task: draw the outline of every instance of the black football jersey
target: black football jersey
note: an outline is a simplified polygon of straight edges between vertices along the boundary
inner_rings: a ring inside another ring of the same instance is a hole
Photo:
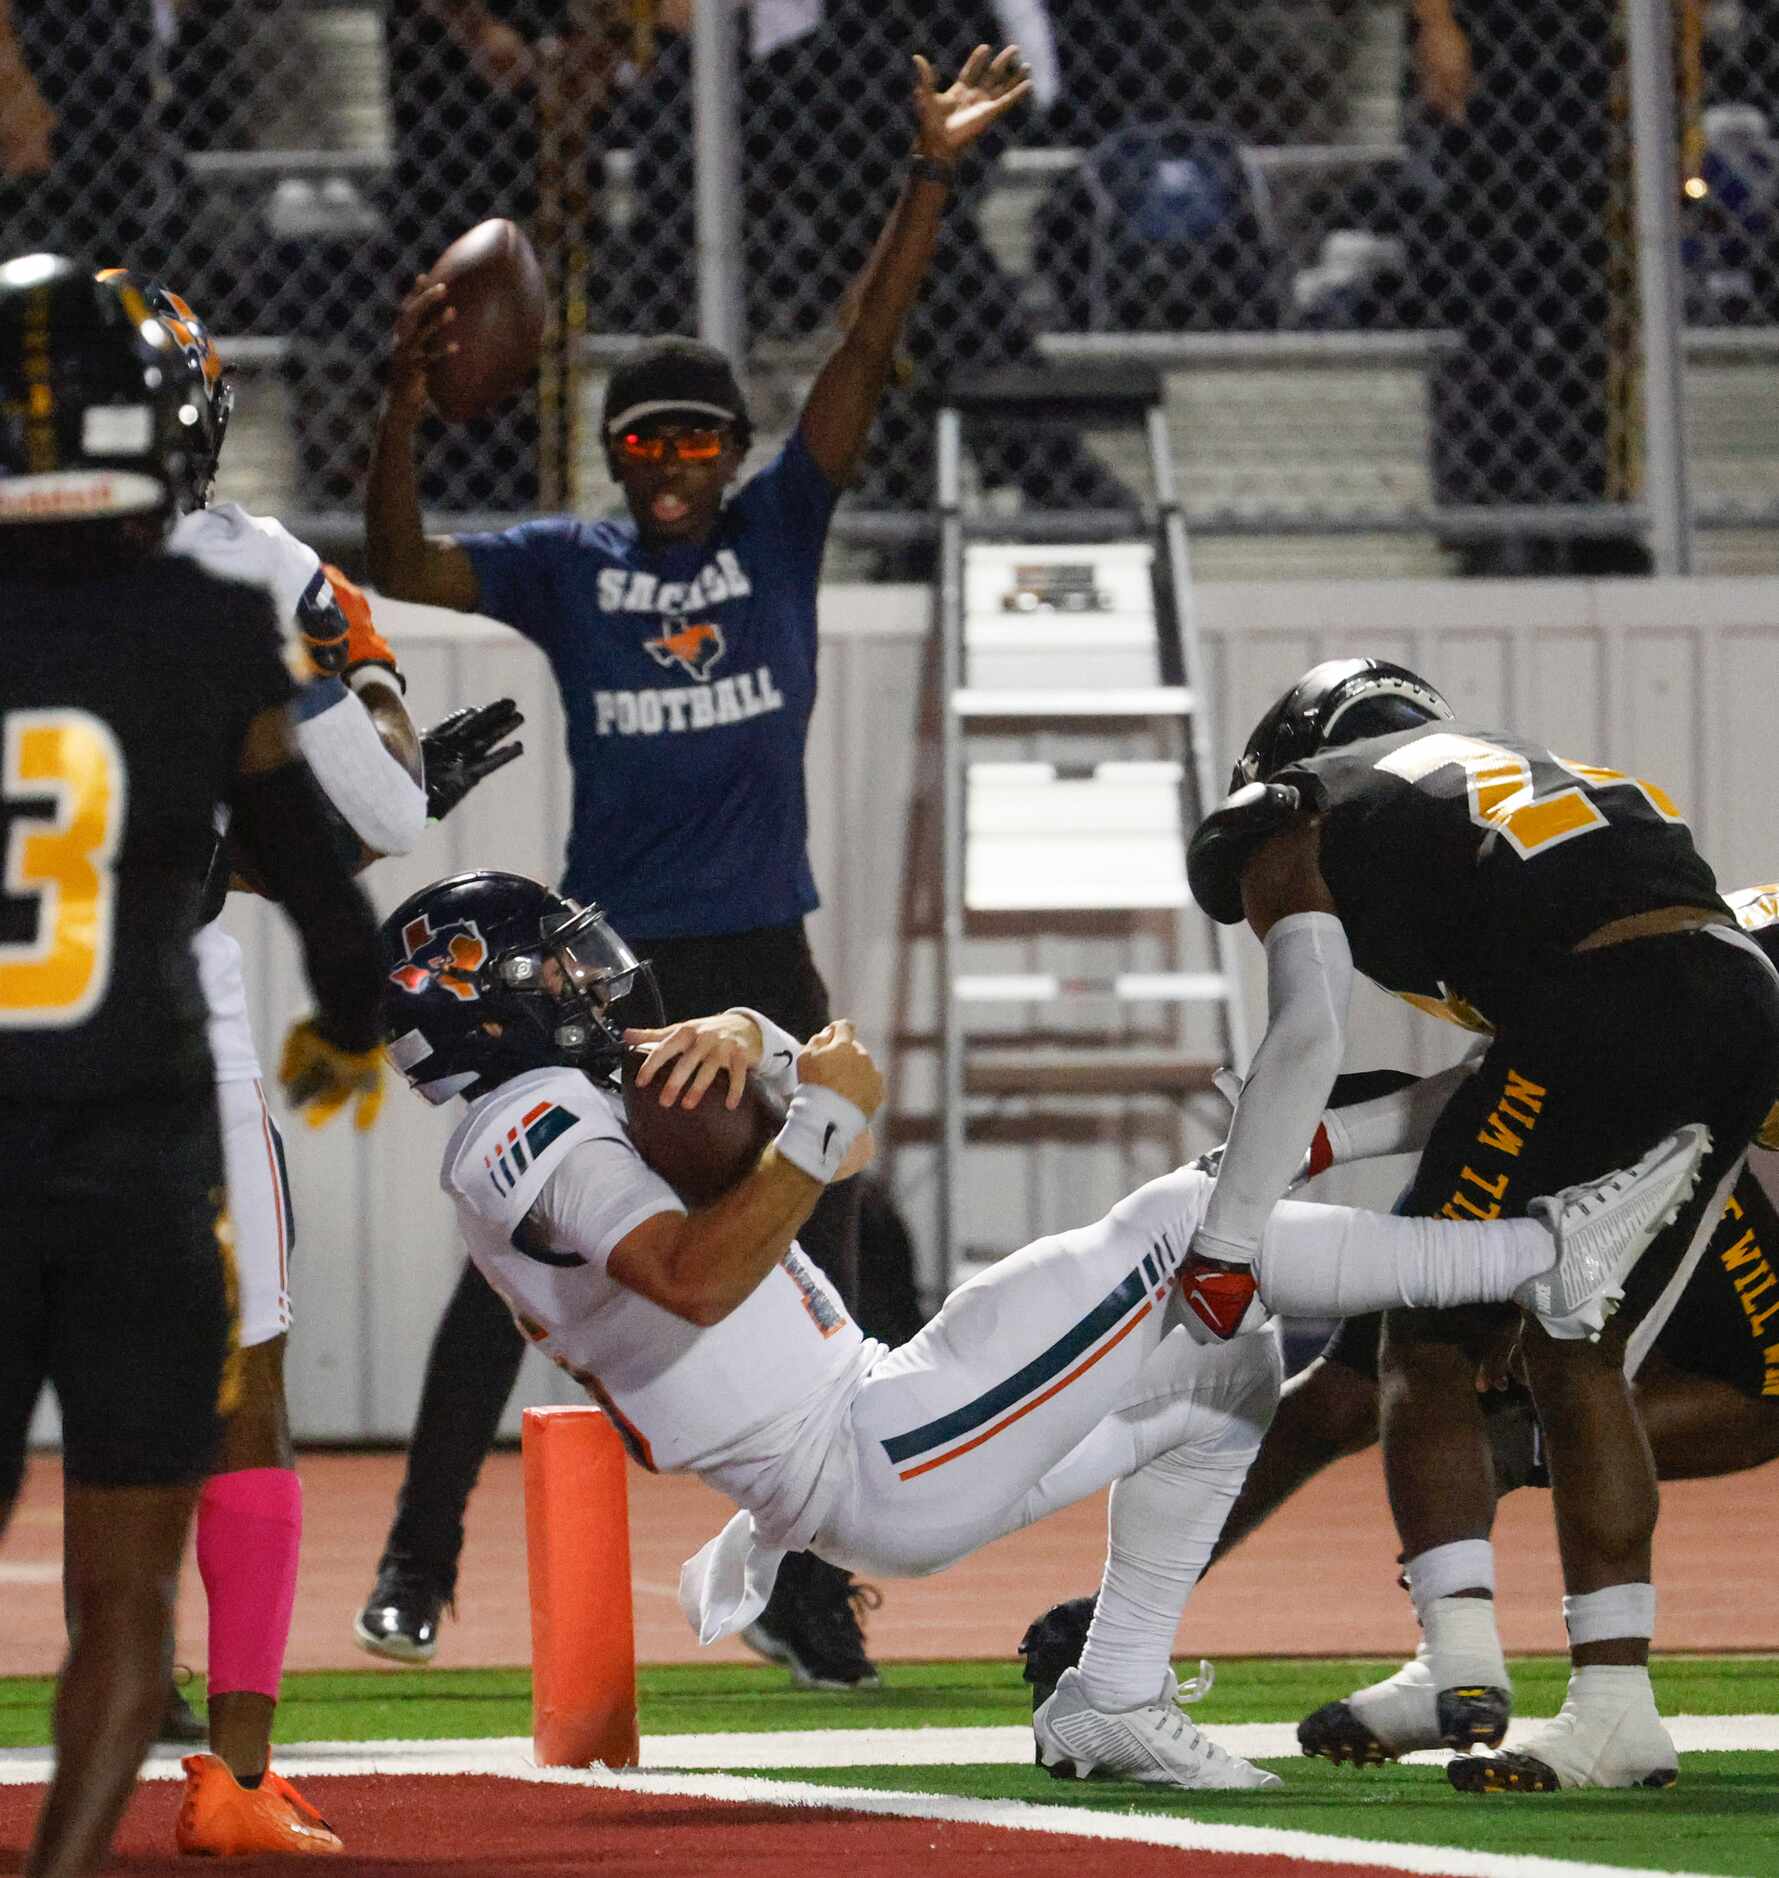
[[[1568,758],[1502,733],[1442,722],[1325,751],[1271,779],[1297,786],[1324,815],[1319,864],[1345,927],[1356,966],[1376,983],[1444,1016],[1483,1029],[1513,1007],[1516,987],[1600,926],[1623,917],[1673,905],[1727,910],[1675,804],[1657,784]]]
[[[261,590],[218,579],[184,558],[157,557],[91,581],[43,584],[0,576],[0,854],[0,1104],[73,1101],[200,1090],[211,1076],[205,1009],[192,952],[220,804],[232,794],[245,730],[253,715],[293,694],[270,599]]]

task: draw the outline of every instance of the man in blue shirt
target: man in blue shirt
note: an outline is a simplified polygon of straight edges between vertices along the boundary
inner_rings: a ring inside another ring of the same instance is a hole
[[[497,534],[431,538],[423,532],[414,461],[428,366],[454,346],[448,289],[421,276],[399,312],[366,498],[370,569],[377,587],[396,598],[488,614],[525,634],[549,657],[564,701],[575,810],[563,891],[600,907],[653,965],[669,1021],[743,1005],[801,1036],[829,1022],[828,997],[802,925],[818,901],[808,860],[804,752],[816,687],[816,595],[833,506],[866,445],[904,322],[928,273],[957,158],[1031,89],[1016,48],[978,48],[944,91],[926,60],[916,56],[914,153],[897,200],[851,300],[851,322],[818,374],[794,433],[774,459],[729,497],[752,438],[747,403],[724,355],[688,339],[662,340],[620,367],[610,379],[601,426],[608,460],[630,512],[624,521],[542,518]],[[434,1342],[404,1487],[376,1587],[354,1626],[365,1649],[411,1662],[431,1659],[440,1609],[453,1596],[464,1506],[516,1375],[523,1346],[505,1308],[468,1266]],[[876,1594],[806,1553],[790,1559],[748,1641],[812,1687],[874,1687],[856,1610]],[[856,1203],[841,1186],[816,1211],[800,1238],[850,1306],[856,1296]]]

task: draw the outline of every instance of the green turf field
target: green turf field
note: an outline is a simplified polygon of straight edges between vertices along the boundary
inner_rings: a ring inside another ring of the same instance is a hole
[[[1584,1859],[1645,1871],[1690,1870],[1738,1878],[1779,1878],[1779,1763],[1771,1753],[1688,1753],[1679,1788],[1665,1794],[1599,1793],[1493,1798],[1454,1795],[1436,1767],[1355,1771],[1297,1758],[1270,1762],[1288,1784],[1261,1794],[1172,1796],[1116,1783],[1057,1781],[1034,1768],[997,1766],[871,1767],[785,1770],[785,1778],[801,1782],[1188,1814],[1199,1820]],[[797,1692],[779,1670],[764,1666],[646,1668],[640,1675],[640,1722],[645,1735],[892,1727],[1017,1725],[1029,1716],[1029,1694],[1011,1661],[889,1665],[881,1691],[849,1696]],[[530,1734],[529,1677],[527,1671],[371,1670],[290,1675],[286,1680],[277,1736],[284,1741],[497,1737]],[[1388,1662],[1234,1659],[1219,1664],[1216,1687],[1192,1712],[1201,1725],[1288,1720],[1395,1667]],[[1668,1657],[1655,1666],[1657,1695],[1666,1713],[1691,1715],[1779,1713],[1779,1658]],[[50,1685],[45,1679],[0,1679],[0,1747],[46,1743]],[[1567,1671],[1560,1658],[1539,1658],[1514,1664],[1519,1713],[1532,1716],[1555,1712]]]

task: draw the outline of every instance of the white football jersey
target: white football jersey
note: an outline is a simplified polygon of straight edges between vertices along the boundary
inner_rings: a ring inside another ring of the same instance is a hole
[[[191,558],[216,575],[262,586],[270,592],[281,627],[293,637],[299,603],[325,578],[318,555],[271,518],[252,516],[232,502],[181,514],[169,538],[168,551]],[[200,980],[209,1012],[209,1040],[219,1083],[256,1079],[261,1073],[250,1023],[239,946],[217,920],[200,929],[193,942]]]
[[[715,1326],[700,1329],[617,1283],[605,1269],[612,1248],[650,1216],[685,1210],[671,1189],[643,1163],[624,1128],[621,1096],[571,1069],[550,1067],[519,1076],[473,1104],[446,1147],[442,1183],[455,1202],[471,1256],[527,1338],[575,1379],[610,1414],[636,1459],[653,1470],[695,1472],[755,1514],[765,1530],[790,1530],[806,1512],[829,1448],[828,1438],[860,1376],[883,1347],[864,1338],[827,1281],[795,1247],[742,1304]],[[517,1229],[530,1213],[532,1252],[515,1243]]]

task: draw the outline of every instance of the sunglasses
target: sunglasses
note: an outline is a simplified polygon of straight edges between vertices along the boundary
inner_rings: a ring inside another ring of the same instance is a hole
[[[728,444],[728,432],[720,428],[691,428],[674,432],[625,432],[617,438],[617,453],[629,462],[654,463],[664,461],[670,454],[685,462],[709,462],[719,457]]]

